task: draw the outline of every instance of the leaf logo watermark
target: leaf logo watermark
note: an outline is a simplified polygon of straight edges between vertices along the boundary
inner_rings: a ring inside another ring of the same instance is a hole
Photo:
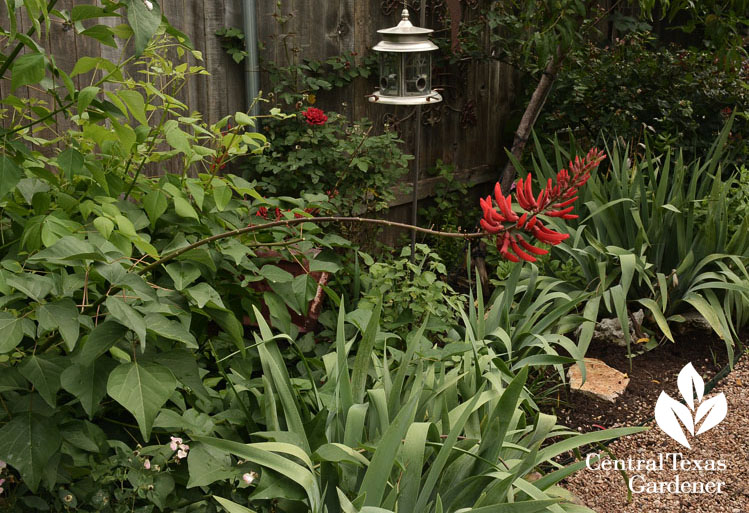
[[[704,390],[704,381],[690,362],[680,372],[677,379],[678,389],[686,405],[672,398],[666,392],[661,392],[655,407],[655,418],[658,425],[666,434],[685,447],[691,448],[684,429],[692,436],[700,435],[718,425],[727,416],[727,401],[723,392],[707,399],[703,400]]]

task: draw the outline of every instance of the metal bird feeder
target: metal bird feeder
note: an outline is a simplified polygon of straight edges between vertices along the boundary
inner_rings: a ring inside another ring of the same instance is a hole
[[[431,52],[439,48],[428,38],[434,30],[415,26],[410,22],[408,8],[403,8],[401,21],[397,26],[377,31],[382,35],[382,40],[372,49],[379,53],[379,89],[369,96],[369,101],[386,104],[399,105],[423,105],[442,101],[441,94],[431,89],[432,79]]]

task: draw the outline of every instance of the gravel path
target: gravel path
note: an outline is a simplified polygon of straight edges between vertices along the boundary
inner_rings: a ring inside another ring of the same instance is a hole
[[[618,470],[591,469],[587,468],[573,475],[565,485],[586,505],[600,513],[749,513],[749,355],[745,355],[735,368],[706,398],[722,392],[727,397],[728,413],[722,423],[697,437],[690,437],[691,450],[682,446],[666,435],[652,422],[652,429],[614,442],[609,448],[617,460],[633,460],[633,466],[639,460],[654,460],[658,462],[662,454],[666,461],[662,469],[647,469],[647,463],[642,463],[642,470],[627,471],[627,479],[633,479],[633,492],[645,487],[645,492],[633,494],[631,503],[627,501],[627,482]],[[648,486],[662,486],[656,483],[674,483],[678,477],[679,483],[690,482],[692,489],[702,487],[705,493],[674,493],[675,484],[665,485],[661,493],[645,493]],[[665,456],[670,453],[680,453],[681,457]],[[675,458],[677,469],[672,469]],[[717,470],[708,470],[713,465]]]

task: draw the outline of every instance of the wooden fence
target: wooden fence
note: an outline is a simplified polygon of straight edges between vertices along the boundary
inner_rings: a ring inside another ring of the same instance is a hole
[[[434,85],[443,89],[444,102],[424,108],[420,121],[415,118],[413,107],[395,107],[371,104],[365,97],[375,89],[373,80],[358,79],[350,86],[321,95],[321,106],[346,114],[353,120],[366,117],[374,121],[376,127],[382,127],[386,119],[396,126],[408,152],[414,153],[416,122],[422,122],[421,160],[423,169],[433,166],[438,158],[457,167],[456,178],[475,185],[495,180],[504,159],[503,145],[511,142],[499,134],[511,133],[506,127],[516,88],[516,76],[500,63],[463,64],[435,70]],[[262,47],[261,58],[282,63],[288,58],[283,43],[297,51],[291,52],[294,59],[322,59],[349,51],[364,55],[379,40],[376,30],[397,24],[403,3],[396,0],[283,0],[257,0],[257,20]],[[242,28],[242,0],[161,0],[164,13],[173,25],[187,34],[204,57],[203,64],[211,75],[197,77],[183,89],[179,97],[211,123],[246,107],[243,66],[234,62],[221,47],[221,40],[214,32],[225,27]],[[89,38],[77,36],[74,30],[56,22],[45,36],[45,42],[63,68],[70,71],[79,58],[86,55],[116,58],[120,51],[99,44]],[[425,25],[445,32],[443,0],[426,0]],[[397,198],[388,217],[394,220],[408,220],[410,195]],[[420,198],[433,194],[435,179],[420,179]],[[419,20],[419,1],[410,0],[412,20]],[[59,0],[56,8],[70,10],[77,0]],[[9,23],[4,2],[0,2],[0,25]],[[471,16],[475,2],[462,2],[465,17]],[[268,90],[268,76],[262,75],[262,89]],[[278,23],[276,13],[289,18],[284,24]],[[26,30],[30,25],[25,19],[18,30]],[[0,83],[0,97],[8,94]],[[34,96],[35,92],[29,87],[27,95]],[[76,77],[80,84],[86,77]]]

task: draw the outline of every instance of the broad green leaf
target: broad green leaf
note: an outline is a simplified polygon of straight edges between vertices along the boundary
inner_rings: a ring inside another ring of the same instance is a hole
[[[58,329],[65,343],[66,348],[70,353],[75,347],[79,336],[80,324],[78,318],[78,310],[73,300],[65,298],[55,302],[42,305],[37,309],[37,319],[42,330],[47,331]]]
[[[165,338],[181,342],[187,347],[197,349],[198,345],[195,338],[180,322],[171,320],[161,314],[153,313],[145,315],[145,322],[148,330]]]
[[[34,52],[16,57],[12,64],[11,92],[22,86],[37,84],[45,77],[45,58],[43,54]]]
[[[144,98],[138,91],[130,89],[124,89],[117,92],[117,96],[127,105],[128,109],[134,118],[140,123],[147,126],[149,125],[146,115],[146,110]]]
[[[8,312],[0,312],[0,354],[10,353],[20,343],[23,338],[24,334],[22,319],[17,318]]]
[[[52,279],[43,275],[31,273],[21,273],[8,276],[6,280],[6,284],[24,294],[33,300],[37,302],[41,301],[53,291],[55,285]]]
[[[184,289],[201,276],[201,272],[197,265],[190,262],[179,261],[166,265],[165,269],[168,275],[172,278],[176,290],[181,291]]]
[[[363,465],[368,466],[370,462],[359,452],[343,444],[337,443],[328,443],[319,447],[314,453],[313,458],[316,461],[341,462],[347,462],[355,464],[359,466]]]
[[[14,162],[4,155],[0,155],[0,200],[7,194],[14,189],[22,177],[23,175],[22,171]]]
[[[198,443],[191,446],[188,456],[188,462],[189,479],[187,484],[187,488],[199,486],[207,486],[217,481],[223,481],[237,476],[239,469],[232,464],[231,458],[227,453],[209,445]]]
[[[225,185],[214,187],[213,191],[213,195],[216,207],[219,211],[223,211],[225,209],[232,197],[232,192],[231,188]]]
[[[198,220],[199,218],[197,213],[190,203],[184,198],[177,196],[176,195],[173,199],[175,210],[178,215],[185,218],[192,218]]]
[[[13,416],[11,420],[0,429],[0,458],[19,471],[24,484],[35,494],[39,484],[45,472],[45,467],[52,457],[58,450],[61,440],[59,432],[54,422],[54,417],[45,417],[28,411]]]
[[[165,194],[158,190],[153,190],[146,195],[143,200],[143,205],[151,223],[151,227],[154,227],[157,221],[168,208],[168,201]]]
[[[28,262],[35,263],[69,265],[71,261],[80,260],[95,260],[102,261],[106,260],[99,250],[89,242],[77,238],[73,236],[64,236],[51,246],[29,257]]]
[[[254,126],[254,119],[243,112],[235,112],[235,120],[239,125],[246,126]]]
[[[101,88],[94,86],[88,86],[83,89],[78,93],[77,102],[77,106],[79,114],[82,114],[88,107],[93,100],[98,94]]]
[[[93,419],[93,417],[107,393],[107,383],[108,377],[115,365],[114,361],[108,358],[101,357],[87,366],[76,364],[67,367],[60,376],[60,380],[62,388],[79,400],[89,419]]]
[[[185,154],[191,154],[191,149],[188,134],[181,130],[176,120],[169,120],[164,126],[163,130],[167,143],[173,148]]]
[[[135,332],[144,348],[146,343],[146,325],[143,316],[131,306],[126,303],[122,298],[115,296],[109,296],[106,301],[106,305],[112,319]]]
[[[114,39],[114,33],[110,27],[101,24],[97,24],[81,32],[81,35],[93,38],[103,44],[117,49],[117,45]]]
[[[269,281],[273,283],[286,283],[291,281],[295,278],[292,274],[276,266],[269,264],[267,264],[260,269],[259,274]]]
[[[56,405],[56,395],[60,387],[60,375],[64,368],[60,357],[56,357],[31,355],[25,358],[22,364],[19,368],[20,373],[33,384],[35,389],[48,404],[54,408]]]
[[[100,216],[94,219],[93,224],[97,230],[104,238],[109,239],[115,227],[114,223],[110,218]]]
[[[214,495],[213,498],[229,513],[255,513],[255,511],[240,505],[234,502],[219,496]]]
[[[244,331],[242,325],[236,317],[233,312],[224,309],[206,308],[206,312],[213,318],[226,333],[230,335],[238,349],[244,354],[245,349],[244,340]]]
[[[67,179],[70,180],[84,168],[84,156],[74,148],[69,148],[57,155],[57,163]]]
[[[151,38],[156,32],[161,22],[161,9],[157,0],[152,0],[147,3],[142,0],[127,0],[127,15],[128,21],[134,33],[136,56],[139,56],[144,50]]]
[[[133,415],[138,423],[143,439],[147,442],[150,438],[153,422],[160,408],[164,405],[176,388],[177,380],[169,369],[161,365],[153,363],[139,363],[135,362],[120,365],[110,373],[107,384],[107,393]]]
[[[79,21],[94,18],[96,18],[107,15],[107,11],[105,8],[93,5],[77,5],[73,6],[71,13],[71,21]]]
[[[300,486],[307,494],[311,511],[319,511],[322,499],[316,478],[310,470],[284,457],[267,450],[256,447],[252,444],[247,444],[214,438],[202,437],[193,437],[198,441],[212,446],[277,472]]]
[[[202,282],[185,290],[188,296],[194,301],[198,308],[203,309],[205,306],[222,309],[225,307],[218,292],[206,282]]]
[[[85,367],[91,366],[96,360],[124,337],[128,331],[126,327],[112,320],[107,320],[94,328],[88,336],[84,345],[75,355],[72,359],[78,364]]]

